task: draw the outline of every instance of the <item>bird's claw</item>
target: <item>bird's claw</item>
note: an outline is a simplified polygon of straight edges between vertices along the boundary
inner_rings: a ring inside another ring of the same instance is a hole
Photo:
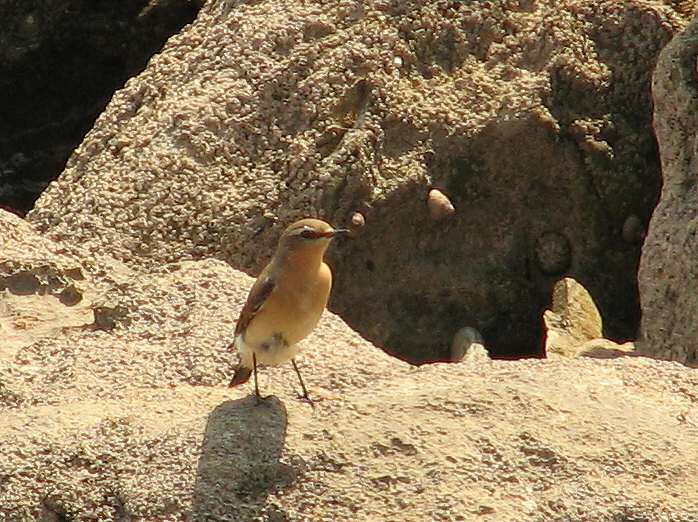
[[[315,400],[311,399],[308,395],[305,395],[297,394],[297,398],[302,402],[309,404],[314,410],[316,402],[319,400]]]
[[[259,405],[265,402],[272,397],[274,396],[272,395],[263,396],[259,395],[255,395],[256,405]]]

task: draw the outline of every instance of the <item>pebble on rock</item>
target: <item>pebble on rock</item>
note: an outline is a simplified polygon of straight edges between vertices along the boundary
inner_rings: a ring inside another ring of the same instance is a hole
[[[464,327],[457,331],[453,338],[451,346],[451,361],[458,362],[464,359],[485,358],[489,357],[486,348],[484,348],[484,339],[481,334],[476,328],[470,327]]]
[[[455,209],[449,198],[442,192],[438,189],[431,189],[428,194],[427,202],[431,218],[436,221],[438,221],[448,216],[453,213]]]
[[[354,212],[351,218],[351,222],[350,226],[352,230],[357,230],[363,228],[365,225],[365,218],[362,213],[358,212]]]

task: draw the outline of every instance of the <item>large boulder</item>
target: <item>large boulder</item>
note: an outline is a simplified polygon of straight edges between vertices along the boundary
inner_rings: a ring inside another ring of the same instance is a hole
[[[56,182],[43,194],[28,219],[53,239],[69,239],[85,253],[108,252],[131,266],[146,267],[186,259],[214,256],[256,273],[269,258],[281,228],[300,215],[320,215],[337,224],[359,222],[355,240],[338,243],[332,259],[338,281],[331,307],[368,338],[409,361],[449,360],[453,336],[465,326],[481,331],[493,356],[543,355],[542,315],[555,282],[564,274],[576,278],[590,291],[604,319],[605,336],[634,339],[639,320],[636,273],[645,226],[657,199],[661,179],[651,123],[650,77],[656,55],[684,23],[678,12],[658,2],[601,0],[474,2],[433,1],[387,2],[336,1],[319,4],[293,0],[249,2],[211,1],[206,4],[193,24],[171,39],[144,71],[118,92]]]
[[[340,318],[328,312],[313,335],[304,341],[300,366],[316,404],[313,408],[298,399],[296,377],[289,365],[260,371],[262,391],[274,396],[258,406],[250,395],[252,387],[226,388],[234,359],[226,348],[252,279],[213,259],[164,265],[150,273],[127,272],[121,264],[104,257],[75,266],[60,244],[48,243],[27,226],[0,213],[0,231],[15,244],[7,259],[37,274],[44,264],[82,274],[86,297],[98,292],[125,312],[107,332],[89,318],[39,337],[27,329],[27,342],[0,346],[0,521],[182,520],[205,521],[294,520],[452,520],[541,521],[695,520],[695,492],[698,487],[696,373],[676,363],[637,359],[502,362],[484,359],[416,368],[390,357],[352,332]],[[0,299],[32,299],[33,294],[18,296],[4,289]],[[85,297],[81,303],[94,308],[93,299]],[[22,241],[30,255],[20,253]]]
[[[675,37],[662,52],[654,75],[653,90],[655,106],[655,127],[660,149],[664,181],[660,201],[653,215],[643,253],[639,276],[642,301],[642,336],[644,349],[660,357],[694,364],[698,363],[698,331],[695,326],[698,313],[698,240],[698,187],[695,182],[698,171],[698,88],[696,82],[698,66],[698,18],[694,18],[686,31]]]
[[[61,173],[69,156],[82,140],[115,91],[129,78],[142,70],[150,57],[161,48],[167,38],[193,20],[204,0],[121,0],[117,2],[96,2],[92,0],[2,0],[0,8],[0,206],[26,214],[47,185]]]

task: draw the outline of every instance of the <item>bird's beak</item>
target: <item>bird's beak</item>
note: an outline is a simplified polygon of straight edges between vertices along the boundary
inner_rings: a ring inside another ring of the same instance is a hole
[[[347,229],[334,229],[329,231],[321,233],[320,236],[323,237],[328,238],[332,238],[334,237],[348,234],[350,231]]]

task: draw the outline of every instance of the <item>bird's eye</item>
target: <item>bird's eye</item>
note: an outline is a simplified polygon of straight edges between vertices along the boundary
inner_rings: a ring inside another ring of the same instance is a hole
[[[315,238],[315,234],[313,230],[309,229],[304,229],[300,234],[301,237],[305,239],[311,239]]]

